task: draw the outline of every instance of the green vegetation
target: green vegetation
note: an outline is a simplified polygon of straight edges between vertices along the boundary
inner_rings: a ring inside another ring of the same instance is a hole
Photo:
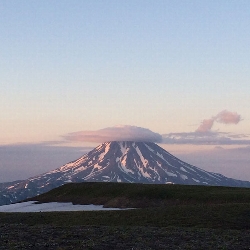
[[[95,226],[140,226],[163,227],[185,227],[204,228],[227,229],[250,229],[250,189],[244,188],[219,187],[203,186],[161,185],[130,184],[120,183],[80,183],[76,184],[68,184],[36,197],[32,199],[41,202],[45,202],[58,201],[62,202],[71,201],[82,204],[105,204],[109,206],[131,207],[131,205],[135,205],[138,209],[125,210],[119,211],[93,211],[71,212],[31,213],[0,213],[0,224],[12,224],[23,223],[29,225],[48,224],[60,226],[90,225]]]
[[[246,203],[250,202],[250,188],[221,187],[215,186],[198,186],[184,185],[140,184],[118,183],[96,183],[90,182],[88,183],[72,183],[64,185],[39,196],[33,198],[28,200],[36,200],[42,202],[49,202],[53,201],[64,202],[72,202],[75,204],[100,204],[109,207],[135,207],[139,208],[152,207],[163,207],[172,204],[209,204],[232,203]]]
[[[196,204],[198,205],[173,205],[162,208],[150,208],[116,211],[94,211],[72,212],[58,212],[36,213],[0,213],[0,224],[27,224],[33,226],[38,224],[64,226],[82,225],[107,226],[140,226],[163,227],[193,227],[198,228],[231,229],[250,229],[250,204],[228,204],[206,205]]]
[[[249,249],[250,211],[250,189],[240,188],[202,186],[164,185],[127,184],[123,183],[80,183],[78,184],[68,184],[32,199],[40,202],[63,201],[71,201],[82,204],[104,204],[108,206],[131,207],[139,207],[137,209],[114,211],[51,212],[29,213],[0,213],[0,224],[1,246],[5,249],[95,249],[213,249]]]

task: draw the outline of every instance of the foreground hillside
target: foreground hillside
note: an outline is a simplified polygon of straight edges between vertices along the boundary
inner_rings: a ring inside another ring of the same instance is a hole
[[[205,204],[242,203],[246,203],[250,202],[250,188],[221,187],[217,186],[201,186],[181,185],[147,184],[125,183],[96,183],[91,182],[87,183],[70,183],[54,189],[48,192],[27,200],[35,200],[41,202],[72,202],[75,204],[90,204],[103,205],[106,207],[135,207],[139,208],[150,207],[160,207],[175,204]]]
[[[32,198],[41,202],[58,201],[71,201],[75,203],[87,203],[105,204],[109,206],[142,207],[137,209],[118,211],[98,211],[30,213],[0,213],[0,226],[1,244],[0,249],[112,249],[222,249],[249,249],[250,235],[250,189],[244,188],[238,188],[203,186],[161,185],[115,183],[80,183],[76,184],[67,184],[42,195]]]

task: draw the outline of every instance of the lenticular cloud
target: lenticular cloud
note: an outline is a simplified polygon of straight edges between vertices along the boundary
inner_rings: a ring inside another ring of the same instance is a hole
[[[67,140],[74,141],[98,142],[115,141],[137,141],[154,142],[158,143],[162,142],[162,136],[159,134],[151,131],[151,130],[144,128],[135,126],[125,125],[120,125],[118,126],[110,127],[94,131],[82,131],[71,133],[63,137],[67,139]]]

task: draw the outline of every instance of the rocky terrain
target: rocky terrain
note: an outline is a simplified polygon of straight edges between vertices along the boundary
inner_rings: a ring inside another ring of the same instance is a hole
[[[88,202],[98,203],[107,201],[106,206],[119,206],[136,205],[137,209],[109,211],[48,212],[26,213],[0,213],[0,249],[45,249],[94,249],[98,250],[107,249],[217,249],[249,249],[250,235],[250,205],[249,201],[250,193],[250,188],[241,188],[210,186],[133,184],[125,183],[93,183],[72,183],[59,187],[34,198],[41,202],[61,201]]]
[[[118,227],[96,226],[58,226],[48,225],[30,226],[23,224],[0,224],[0,233],[1,237],[0,250],[19,249],[55,250],[72,249],[91,249],[95,250],[124,249],[136,250],[157,249],[198,249],[219,249],[238,250],[249,249],[250,235],[250,230],[245,230],[241,231],[233,230],[203,229],[197,229],[174,227],[169,228],[147,227]]]

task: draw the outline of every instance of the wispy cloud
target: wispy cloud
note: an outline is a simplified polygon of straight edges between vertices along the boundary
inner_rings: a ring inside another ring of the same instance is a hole
[[[226,110],[223,110],[215,116],[214,116],[209,119],[204,119],[201,123],[199,127],[197,128],[196,132],[207,132],[211,130],[215,122],[226,124],[238,124],[241,120],[241,116],[235,112],[231,112]]]
[[[154,142],[158,143],[162,142],[162,137],[161,135],[150,130],[149,129],[135,126],[125,125],[122,125],[118,126],[110,127],[94,131],[81,131],[68,134],[64,136],[63,137],[67,140],[72,141],[95,142],[118,141],[141,141]]]
[[[206,145],[246,145],[250,144],[250,139],[249,135],[239,134],[225,133],[216,131],[212,131],[212,128],[215,122],[226,124],[238,124],[242,120],[241,115],[235,112],[231,112],[226,110],[223,110],[216,115],[208,119],[204,119],[201,123],[199,127],[194,132],[180,133],[171,133],[162,135],[163,137],[163,143],[168,144],[183,144]]]
[[[249,145],[250,143],[250,135],[235,134],[219,132],[215,132],[209,131],[211,132],[198,132],[176,133],[171,133],[162,135],[163,137],[162,143],[169,144],[184,144],[203,145]]]
[[[216,115],[208,119],[204,119],[201,123],[199,127],[193,132],[173,133],[165,134],[161,135],[150,130],[146,128],[128,125],[124,125],[109,127],[102,129],[94,131],[81,131],[67,134],[63,136],[65,140],[74,142],[78,141],[83,142],[94,142],[99,143],[107,141],[145,141],[158,143],[171,144],[183,144],[206,145],[246,145],[250,144],[250,139],[249,135],[239,134],[225,133],[211,130],[215,122],[225,124],[238,124],[242,120],[241,115],[236,112],[232,112],[227,110],[223,110]]]

